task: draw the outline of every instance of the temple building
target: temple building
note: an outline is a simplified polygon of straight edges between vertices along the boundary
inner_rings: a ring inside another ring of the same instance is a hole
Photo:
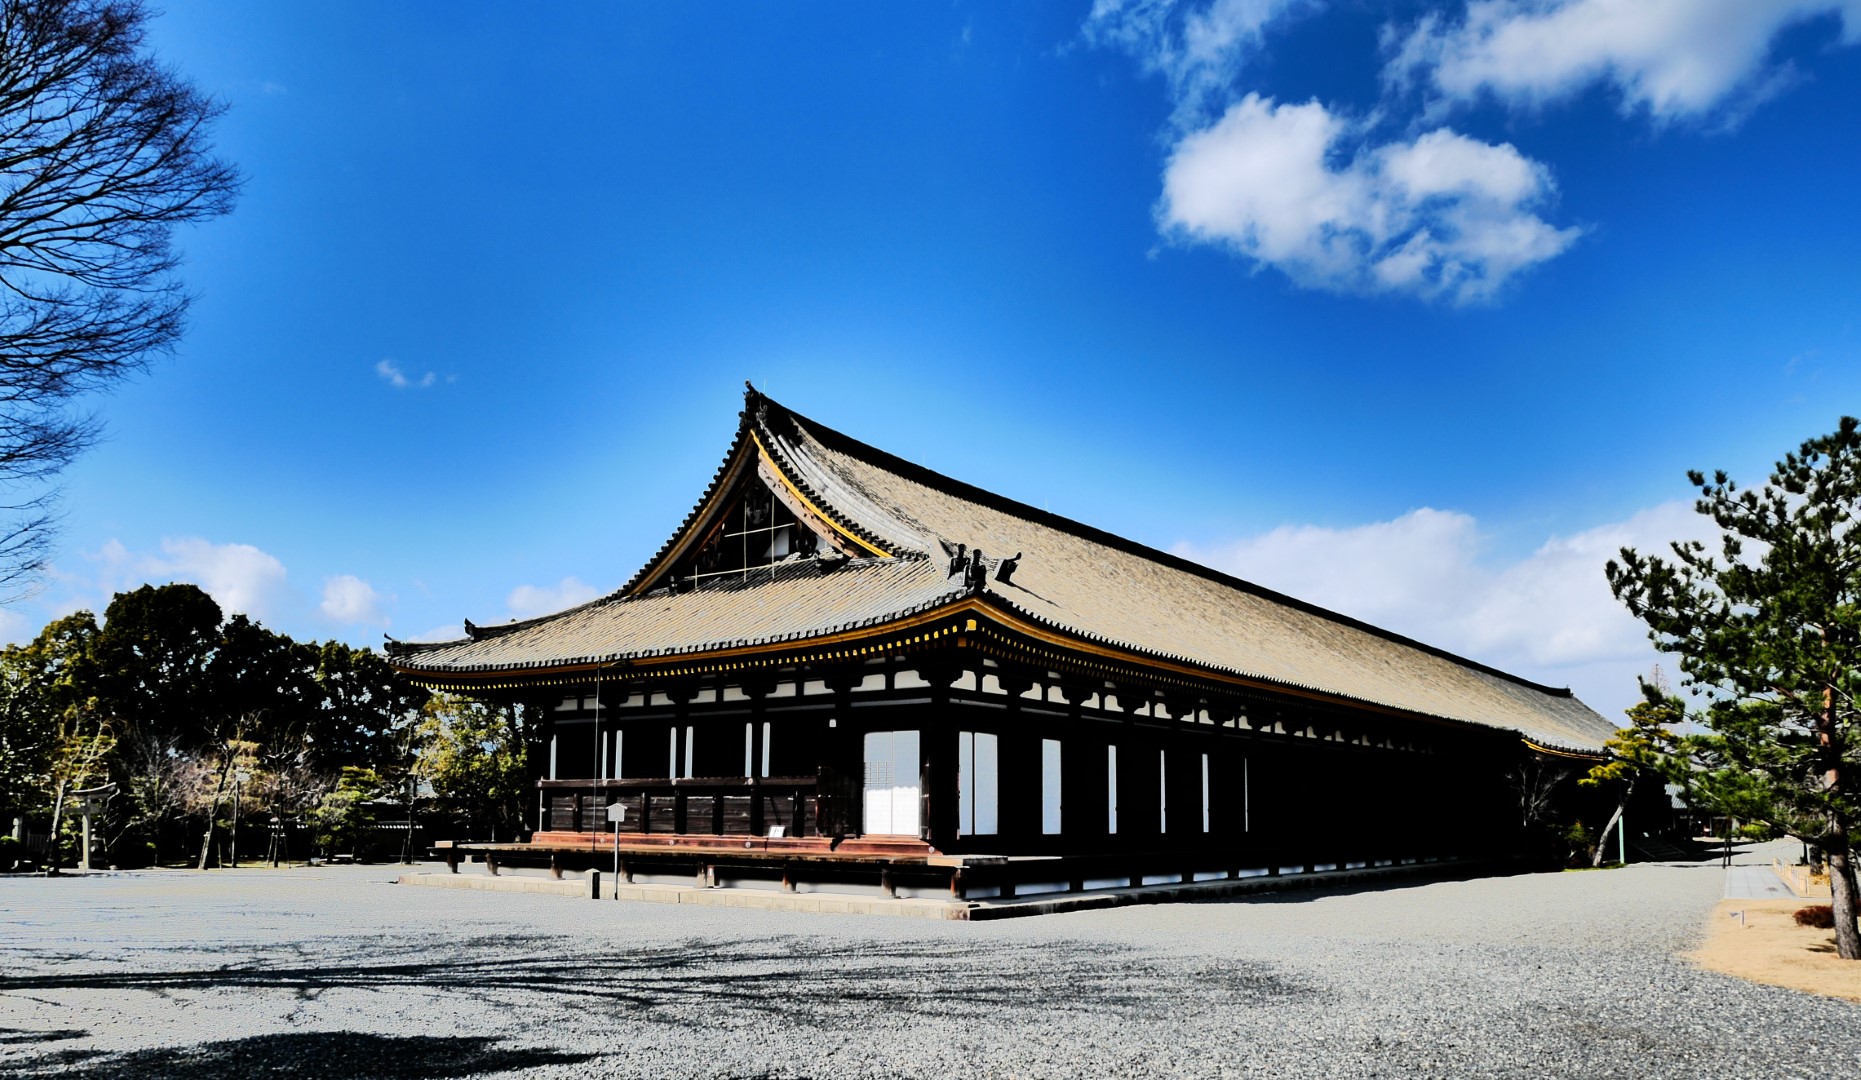
[[[538,766],[535,833],[526,844],[479,845],[491,858],[601,864],[617,846],[628,876],[790,888],[861,882],[893,894],[1007,895],[1406,864],[1506,850],[1522,829],[1517,779],[1536,758],[1598,758],[1614,726],[1572,696],[927,470],[803,417],[751,389],[723,465],[673,536],[614,594],[547,617],[467,629],[462,641],[389,644],[395,666],[427,687],[528,703],[547,714],[547,756]]]

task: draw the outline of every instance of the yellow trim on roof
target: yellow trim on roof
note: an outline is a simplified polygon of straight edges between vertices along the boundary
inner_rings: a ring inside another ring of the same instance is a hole
[[[895,558],[897,554],[879,548],[841,526],[828,514],[822,510],[793,484],[776,463],[757,432],[752,429],[750,435],[756,446],[761,459],[789,493],[819,520],[837,533],[873,554],[883,558]]]
[[[729,496],[740,476],[748,455],[739,450],[735,460],[728,464],[713,486],[704,502],[691,516],[691,527],[676,537],[664,554],[640,574],[638,583],[627,595],[638,596],[649,590],[676,561],[689,551],[693,543],[702,536],[704,529],[715,519],[721,501]]]
[[[1520,740],[1532,751],[1551,756],[1582,760],[1605,760],[1608,755],[1604,753],[1590,753],[1559,749],[1541,745],[1526,738]]]
[[[989,624],[1026,636],[1046,645],[1144,672],[1151,677],[1213,682],[1236,689],[1269,692],[1297,698],[1348,705],[1359,710],[1434,724],[1481,724],[1258,677],[1212,669],[1193,663],[1148,656],[1127,648],[1095,642],[1049,628],[970,596],[898,620],[806,638],[667,655],[561,665],[552,667],[486,672],[424,672],[410,664],[396,663],[395,668],[424,687],[451,690],[513,689],[526,685],[569,684],[567,677],[604,669],[623,679],[630,676],[685,675],[758,666],[757,659],[765,656],[783,663],[804,663],[838,659],[871,651],[843,647],[898,635],[955,616],[962,621],[925,636],[929,638],[968,633],[991,637]],[[1580,759],[1601,757],[1539,747],[1525,739],[1527,745],[1544,752]]]

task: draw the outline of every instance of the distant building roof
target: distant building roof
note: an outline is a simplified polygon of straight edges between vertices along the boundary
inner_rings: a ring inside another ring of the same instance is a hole
[[[1565,690],[1542,686],[1156,550],[934,473],[834,431],[751,390],[734,445],[698,505],[674,535],[625,587],[608,596],[561,613],[502,626],[469,629],[468,639],[434,644],[390,643],[397,667],[427,679],[556,669],[805,641],[879,627],[957,603],[978,601],[1085,646],[1108,646],[1197,669],[1433,717],[1511,730],[1542,746],[1595,754],[1616,728]],[[758,470],[853,556],[793,557],[756,573],[679,583],[678,570],[712,528],[733,488]],[[1004,556],[1021,555],[1006,583],[993,573],[964,576],[950,557],[959,547],[987,552],[986,569],[997,570]]]

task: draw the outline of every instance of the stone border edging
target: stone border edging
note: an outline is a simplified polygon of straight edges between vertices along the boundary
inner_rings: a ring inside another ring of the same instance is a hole
[[[766,890],[665,885],[622,884],[617,898],[637,902],[780,911],[913,917],[960,921],[978,921],[1104,909],[1140,904],[1204,900],[1262,892],[1320,888],[1414,877],[1436,877],[1479,867],[1469,859],[1397,866],[1168,884],[1077,893],[1058,893],[1012,900],[963,900],[892,899],[827,893],[786,893]],[[590,882],[583,880],[443,873],[399,875],[398,884],[473,890],[556,895],[589,898]],[[601,900],[615,896],[612,885],[603,885]]]

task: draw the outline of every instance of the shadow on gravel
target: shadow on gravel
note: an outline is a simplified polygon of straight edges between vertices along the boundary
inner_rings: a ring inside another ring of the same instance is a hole
[[[211,992],[281,992],[309,1000],[333,990],[466,996],[498,1005],[542,997],[554,1008],[588,1009],[675,1027],[769,1020],[773,1015],[811,1024],[866,1020],[876,1014],[1035,1020],[1061,1012],[1148,1016],[1162,1003],[1190,1001],[1241,1008],[1313,997],[1317,991],[1259,961],[1164,959],[1084,941],[1026,946],[945,941],[857,944],[815,938],[696,943],[623,952],[591,949],[583,939],[533,936],[435,941],[412,947],[404,940],[346,944],[343,956],[323,958],[301,952],[288,963],[249,962],[193,969],[78,971],[63,967],[32,974],[0,977],[0,994],[57,994],[78,991]],[[411,953],[420,959],[388,962],[385,957]]]
[[[8,1075],[94,1078],[136,1077],[140,1080],[178,1080],[182,1078],[263,1076],[280,1080],[306,1080],[336,1076],[365,1080],[414,1080],[425,1077],[465,1077],[545,1065],[582,1063],[596,1055],[497,1046],[498,1039],[482,1037],[388,1036],[362,1032],[308,1032],[255,1036],[178,1048],[163,1048],[117,1053],[63,1049],[10,1065],[21,1070]]]
[[[1281,878],[1281,888],[1242,895],[1184,899],[1174,902],[1215,905],[1300,904],[1330,897],[1397,892],[1439,884],[1564,872],[1558,869],[1523,864],[1493,863],[1474,868],[1456,867],[1417,867],[1408,875],[1344,884],[1304,884],[1297,875]],[[1683,846],[1675,846],[1661,858],[1635,858],[1630,865],[1682,868],[1711,865],[1721,859],[1721,848],[1688,842]],[[1733,847],[1734,857],[1742,855],[1750,843]]]
[[[1511,875],[1488,871],[1482,872],[1459,871],[1455,872],[1438,872],[1355,883],[1304,885],[1296,877],[1285,879],[1286,884],[1280,889],[1223,897],[1196,898],[1185,901],[1190,903],[1247,906],[1265,904],[1302,904],[1325,898],[1366,894],[1387,894],[1439,884],[1497,878]]]
[[[43,1030],[0,1028],[0,1045],[33,1044],[79,1039],[87,1036],[90,1032],[80,1029],[65,1029]]]

